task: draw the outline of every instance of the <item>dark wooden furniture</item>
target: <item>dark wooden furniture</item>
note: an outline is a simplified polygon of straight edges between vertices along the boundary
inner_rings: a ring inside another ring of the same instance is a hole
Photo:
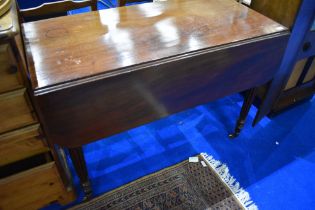
[[[73,191],[67,189],[62,180],[62,175],[58,172],[62,170],[61,163],[55,156],[55,150],[47,145],[46,141],[41,131],[41,127],[31,101],[31,97],[28,93],[28,84],[25,73],[25,65],[22,54],[19,29],[14,1],[12,1],[11,9],[0,18],[0,122],[0,210],[11,209],[37,209],[56,201],[65,204],[75,199]]]
[[[315,54],[315,31],[310,30],[315,18],[315,2],[311,0],[293,0],[289,1],[281,0],[253,0],[250,7],[255,10],[290,28],[292,32],[290,40],[278,74],[272,82],[259,88],[256,101],[259,106],[259,113],[256,118],[255,123],[266,114],[275,114],[299,102],[312,97],[315,92],[315,64],[313,61]]]
[[[119,7],[126,6],[127,3],[139,2],[139,0],[117,0],[117,1]]]
[[[39,116],[44,125],[44,130],[50,142],[69,148],[70,154],[87,196],[92,196],[82,150],[82,145],[158,119],[200,104],[206,103],[224,96],[262,85],[271,79],[278,68],[288,37],[288,30],[283,26],[232,0],[173,0],[167,2],[142,4],[136,6],[124,7],[22,24],[26,47],[29,75]]]
[[[42,17],[44,18],[49,16],[47,15],[55,15],[59,16],[59,14],[66,14],[68,11],[82,8],[86,7],[90,7],[92,11],[96,11],[97,9],[97,0],[82,0],[78,1],[68,0],[61,0],[63,1],[49,2],[45,3],[37,7],[26,9],[19,10],[20,15],[23,21],[26,18],[35,18]]]
[[[251,0],[250,8],[276,21],[289,28],[290,30],[293,27],[300,5],[303,0],[255,0]]]

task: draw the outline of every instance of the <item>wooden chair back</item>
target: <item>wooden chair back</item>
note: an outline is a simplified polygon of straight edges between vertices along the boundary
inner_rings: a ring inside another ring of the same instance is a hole
[[[92,12],[97,10],[97,0],[83,0],[79,1],[67,0],[63,0],[61,1],[51,2],[45,3],[37,7],[26,9],[19,10],[20,17],[23,19],[28,18],[40,17],[52,15],[65,13],[69,11],[86,7],[91,7]]]

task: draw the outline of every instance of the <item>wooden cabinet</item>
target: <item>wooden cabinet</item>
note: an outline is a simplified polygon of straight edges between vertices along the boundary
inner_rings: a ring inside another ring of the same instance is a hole
[[[315,92],[315,64],[314,60],[315,52],[315,31],[313,31],[315,15],[315,2],[312,0],[292,0],[288,1],[284,0],[252,0],[251,8],[265,15],[266,16],[279,22],[291,29],[291,35],[280,67],[277,74],[271,83],[260,88],[257,102],[259,103],[259,115],[254,122],[257,122],[263,116],[266,114],[275,114],[297,103],[311,98]]]
[[[251,3],[250,7],[255,10],[264,15],[274,20],[291,29],[292,28],[302,0],[252,0]]]
[[[50,151],[46,144],[42,138],[42,136],[39,131],[41,125],[38,124],[27,126],[27,127],[4,133],[4,134],[0,135],[0,155],[1,153],[0,166],[1,166],[21,160],[41,153]]]
[[[19,34],[19,28],[16,19],[15,10],[15,6],[13,3],[11,10],[6,14],[0,18],[0,122],[0,210],[13,209],[38,209],[51,203],[57,201],[63,205],[75,199],[74,193],[65,186],[60,171],[62,165],[56,157],[54,148],[49,148],[45,141],[44,136],[41,131],[41,126],[37,118],[27,87],[25,65],[23,58],[23,50],[21,46]]]
[[[10,44],[6,43],[1,45],[0,46],[0,94],[8,91],[17,89],[23,87],[23,83],[20,72],[18,69],[18,67]]]
[[[29,125],[36,123],[36,118],[31,106],[27,93],[25,88],[20,89],[0,94],[0,123],[1,121],[0,133],[9,131]]]
[[[4,210],[27,209],[38,209],[44,206],[53,202],[57,201],[62,204],[65,204],[69,202],[74,199],[73,194],[65,191],[62,181],[60,177],[54,161],[52,161],[21,172],[16,174],[12,175],[0,180],[0,209]],[[70,194],[66,196],[65,194]]]

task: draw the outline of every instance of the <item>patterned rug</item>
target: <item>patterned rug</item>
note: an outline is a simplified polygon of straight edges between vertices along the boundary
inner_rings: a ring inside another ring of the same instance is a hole
[[[98,209],[115,210],[166,210],[170,209],[174,210],[197,209],[195,210],[216,209],[232,210],[243,209],[255,210],[259,208],[252,202],[248,193],[240,187],[238,182],[230,175],[227,166],[216,160],[204,153],[195,157],[192,157],[187,160],[175,165],[139,179],[112,191],[93,199],[90,201],[76,206],[71,209],[76,210]]]

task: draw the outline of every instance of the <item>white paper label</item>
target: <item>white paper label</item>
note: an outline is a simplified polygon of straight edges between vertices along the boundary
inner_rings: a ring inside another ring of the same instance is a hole
[[[197,157],[189,157],[189,162],[195,163],[199,162],[199,158]]]

